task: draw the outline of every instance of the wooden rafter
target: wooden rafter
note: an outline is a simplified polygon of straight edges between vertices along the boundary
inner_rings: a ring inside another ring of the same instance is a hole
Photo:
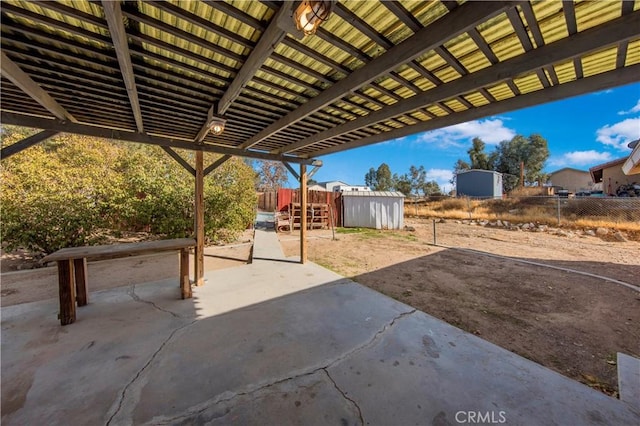
[[[61,120],[68,120],[72,122],[77,122],[75,118],[43,89],[27,74],[7,56],[4,52],[0,52],[0,63],[2,75],[9,80],[56,117]]]
[[[437,129],[481,118],[524,108],[543,103],[567,98],[632,83],[637,81],[637,76],[640,71],[640,64],[607,72],[568,83],[540,90],[462,112],[416,124],[358,140],[348,145],[338,145],[325,149],[314,151],[314,156],[320,156],[365,146],[414,134]]]
[[[351,132],[411,111],[423,108],[435,102],[440,102],[463,94],[472,92],[507,79],[532,72],[547,66],[611,46],[635,36],[640,25],[640,11],[617,19],[605,25],[584,31],[568,39],[563,39],[550,45],[546,45],[538,49],[510,59],[461,78],[448,84],[439,86],[427,91],[423,95],[412,97],[368,115],[345,123],[279,149],[274,152],[281,153],[290,152],[336,136]]]
[[[124,24],[122,11],[120,7],[120,2],[116,1],[103,0],[102,4],[118,61],[131,106],[131,110],[139,133],[144,133],[144,127],[132,63],[128,45],[128,39]]]
[[[241,149],[247,149],[286,127],[298,121],[340,98],[346,93],[357,89],[396,68],[400,64],[411,61],[421,54],[468,30],[484,20],[497,15],[513,6],[511,2],[476,3],[470,2],[463,5],[428,27],[416,33],[411,37],[370,62],[365,66],[352,72],[348,79],[341,80],[306,103],[302,105],[295,111],[283,117],[241,145]]]

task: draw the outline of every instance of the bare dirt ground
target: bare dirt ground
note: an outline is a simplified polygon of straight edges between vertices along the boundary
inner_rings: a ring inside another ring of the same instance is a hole
[[[354,280],[565,375],[611,395],[617,395],[616,352],[640,357],[640,292],[603,279],[458,249],[462,248],[595,274],[640,286],[640,242],[613,242],[594,236],[559,236],[544,232],[526,232],[467,225],[450,222],[437,224],[437,246],[433,245],[433,223],[427,220],[407,219],[404,223],[416,229],[412,232],[363,230],[355,233],[337,233],[338,241],[331,241],[331,231],[310,231],[309,259]],[[299,248],[297,235],[284,233],[279,235],[286,255],[297,255]]]

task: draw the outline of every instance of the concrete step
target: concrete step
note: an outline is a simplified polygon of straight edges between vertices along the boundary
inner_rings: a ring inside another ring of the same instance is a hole
[[[633,407],[640,410],[640,359],[618,352],[617,355],[618,379],[619,392],[621,400],[629,404]]]

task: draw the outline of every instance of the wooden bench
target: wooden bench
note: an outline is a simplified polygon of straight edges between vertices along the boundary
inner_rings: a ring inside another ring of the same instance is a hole
[[[59,318],[63,326],[75,322],[76,316],[76,301],[78,306],[83,306],[88,303],[87,274],[87,259],[99,259],[124,257],[166,251],[180,251],[180,285],[182,299],[193,297],[189,277],[189,248],[196,245],[195,239],[189,238],[107,245],[66,248],[57,251],[43,258],[42,263],[57,261],[59,284],[60,313]]]

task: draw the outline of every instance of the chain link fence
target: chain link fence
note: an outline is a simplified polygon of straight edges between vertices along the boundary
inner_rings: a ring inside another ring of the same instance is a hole
[[[571,198],[555,196],[529,196],[525,197],[511,197],[504,199],[488,199],[452,198],[426,202],[418,207],[410,204],[406,206],[406,212],[411,215],[415,211],[417,215],[460,219],[479,220],[499,220],[514,223],[544,223],[550,225],[568,225],[601,226],[640,225],[640,197],[579,197]]]

